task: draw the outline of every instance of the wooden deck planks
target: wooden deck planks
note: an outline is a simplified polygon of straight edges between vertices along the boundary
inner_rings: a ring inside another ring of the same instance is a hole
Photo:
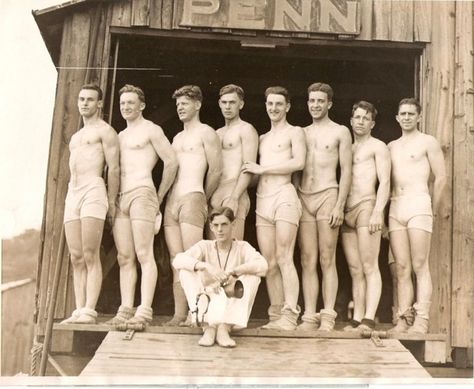
[[[104,340],[91,361],[80,376],[112,376],[137,375],[170,376],[265,377],[399,377],[402,368],[404,377],[428,378],[429,376],[408,351],[396,340],[384,340],[385,347],[377,348],[369,339],[330,339],[279,338],[235,337],[238,345],[235,349],[226,349],[216,346],[208,348],[201,347],[196,343],[201,335],[136,333],[131,341],[122,340],[124,334],[119,332],[110,332]]]

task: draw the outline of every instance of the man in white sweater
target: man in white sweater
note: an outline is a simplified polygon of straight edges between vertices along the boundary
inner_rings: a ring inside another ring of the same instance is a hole
[[[215,342],[222,347],[235,347],[235,342],[229,334],[233,328],[246,328],[261,278],[265,275],[268,268],[266,259],[252,247],[248,242],[232,240],[232,231],[235,218],[232,209],[225,207],[216,209],[212,212],[209,218],[210,227],[216,238],[215,240],[201,240],[186,251],[177,255],[173,262],[174,268],[179,271],[179,276],[190,308],[193,313],[193,319],[200,319],[206,322],[203,335],[199,341],[200,346],[212,346]],[[242,282],[244,292],[241,298],[227,297],[223,286],[233,283],[236,279]],[[198,317],[205,313],[195,309],[198,304],[201,308],[202,297],[208,300],[207,313],[202,317]]]

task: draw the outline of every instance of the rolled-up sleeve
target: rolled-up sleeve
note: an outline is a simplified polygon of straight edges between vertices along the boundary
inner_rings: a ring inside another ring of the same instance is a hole
[[[177,270],[185,270],[194,271],[196,263],[204,260],[204,253],[200,244],[200,241],[184,252],[177,254],[172,263],[173,267]]]

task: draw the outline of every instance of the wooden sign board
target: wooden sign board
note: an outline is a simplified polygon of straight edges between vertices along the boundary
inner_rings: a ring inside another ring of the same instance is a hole
[[[340,34],[357,35],[360,31],[360,0],[178,0],[178,10],[176,24],[182,27],[204,27],[234,29],[242,29],[295,32]]]

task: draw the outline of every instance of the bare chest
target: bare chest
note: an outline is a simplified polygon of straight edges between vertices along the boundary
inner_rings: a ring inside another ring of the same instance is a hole
[[[308,153],[322,153],[332,153],[337,152],[340,144],[339,138],[333,135],[326,133],[313,133],[306,131],[306,148]]]
[[[288,151],[292,145],[290,136],[288,134],[280,133],[268,133],[260,142],[259,150],[261,155],[280,153]]]

